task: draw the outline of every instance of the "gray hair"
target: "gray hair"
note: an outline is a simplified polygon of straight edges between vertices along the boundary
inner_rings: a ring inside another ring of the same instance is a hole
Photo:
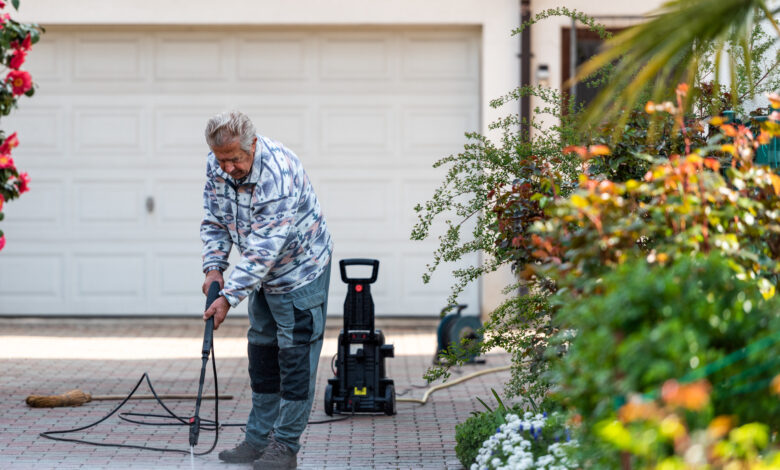
[[[227,145],[237,139],[240,141],[241,150],[248,153],[252,153],[251,150],[253,140],[256,134],[256,129],[249,117],[239,111],[235,110],[218,114],[209,119],[206,126],[205,135],[207,143],[211,149]]]

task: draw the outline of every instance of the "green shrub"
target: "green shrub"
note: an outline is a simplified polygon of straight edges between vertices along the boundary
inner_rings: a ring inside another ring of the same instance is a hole
[[[486,404],[487,411],[476,413],[465,421],[456,425],[456,455],[463,466],[469,468],[475,461],[479,451],[485,440],[496,433],[498,428],[505,423],[505,416],[509,413],[520,414],[521,416],[524,412],[523,408],[520,404],[516,404],[507,409],[499,399],[499,406],[495,409],[489,409]]]
[[[780,303],[776,297],[766,300],[755,283],[738,280],[731,266],[733,261],[714,254],[681,257],[666,266],[653,266],[642,260],[626,263],[601,279],[594,293],[562,306],[555,319],[561,332],[555,339],[550,357],[559,358],[551,366],[549,382],[556,384],[556,394],[565,404],[582,415],[586,427],[613,414],[618,406],[634,394],[657,398],[662,385],[669,379],[676,379],[683,383],[705,378],[712,384],[709,411],[715,415],[735,415],[740,423],[757,422],[769,424],[772,429],[780,429],[780,402],[771,392],[769,385],[779,369],[777,358],[780,351]],[[560,348],[568,349],[565,355],[559,356]],[[701,419],[708,421],[713,416],[704,414]]]

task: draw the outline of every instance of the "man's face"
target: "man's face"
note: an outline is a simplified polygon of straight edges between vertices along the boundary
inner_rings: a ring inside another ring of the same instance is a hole
[[[240,147],[240,142],[238,138],[227,144],[220,147],[213,147],[212,150],[222,170],[229,174],[233,179],[238,180],[248,175],[251,170],[253,162],[257,139],[255,136],[251,148],[251,154],[243,151]]]

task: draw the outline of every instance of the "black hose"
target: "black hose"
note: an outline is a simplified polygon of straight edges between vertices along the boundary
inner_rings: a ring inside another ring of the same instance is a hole
[[[127,422],[142,425],[165,426],[190,426],[190,443],[195,432],[195,443],[197,443],[197,436],[201,430],[208,431],[215,431],[214,440],[210,448],[206,451],[193,453],[199,456],[211,453],[216,447],[218,440],[220,427],[242,427],[246,423],[219,423],[219,400],[217,371],[213,343],[213,317],[207,321],[204,333],[203,360],[200,376],[199,389],[197,397],[195,414],[192,418],[195,422],[190,421],[173,413],[162,401],[155,390],[147,373],[143,374],[132,390],[123,401],[104,417],[93,423],[73,429],[46,431],[38,434],[42,437],[52,440],[85,444],[106,447],[131,448],[136,449],[190,454],[190,450],[162,448],[147,446],[99,442],[61,437],[56,435],[78,432],[94,427],[108,419],[123,407],[136,392],[145,379],[155,399],[168,415],[139,413],[119,413],[119,418]],[[199,419],[199,411],[206,369],[209,356],[211,357],[214,386],[215,420]],[[307,424],[323,424],[342,421],[351,417],[350,415],[337,419],[318,421],[311,421]],[[157,418],[164,420],[174,420],[175,422],[158,421],[152,422],[133,419],[129,417]],[[207,307],[216,299],[211,290],[216,283],[212,283],[208,296]]]

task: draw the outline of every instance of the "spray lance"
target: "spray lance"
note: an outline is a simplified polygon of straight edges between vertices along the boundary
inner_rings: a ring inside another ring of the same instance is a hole
[[[214,320],[213,316],[206,320],[204,334],[202,349],[202,366],[200,374],[199,386],[196,401],[194,416],[190,418],[189,441],[192,453],[198,442],[200,427],[200,422],[199,411],[201,403],[207,364],[208,362],[210,353],[213,347],[213,340]],[[210,284],[208,291],[206,305],[204,311],[208,309],[215,300],[219,297],[220,287],[219,283],[215,281]]]

